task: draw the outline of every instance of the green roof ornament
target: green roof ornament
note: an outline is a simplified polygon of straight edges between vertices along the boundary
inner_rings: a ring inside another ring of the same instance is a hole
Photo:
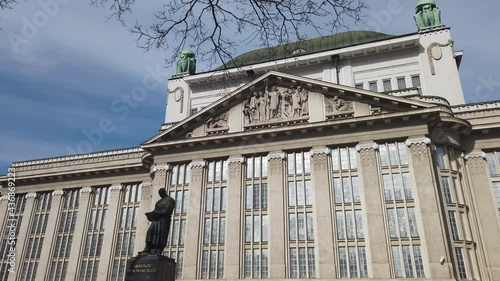
[[[438,27],[442,26],[441,19],[441,11],[437,7],[435,0],[420,0],[416,7],[416,12],[414,16],[415,21],[419,29],[419,30],[423,30],[431,28]]]
[[[186,74],[190,75],[196,73],[196,60],[194,52],[190,50],[183,50],[180,55],[180,57],[176,65],[176,76]]]

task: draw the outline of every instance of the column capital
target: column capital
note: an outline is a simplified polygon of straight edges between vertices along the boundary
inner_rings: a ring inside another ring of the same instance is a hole
[[[64,195],[64,191],[62,190],[55,190],[52,192],[52,196],[54,197],[58,196],[62,196]]]
[[[367,142],[357,143],[359,144],[355,147],[358,152],[361,152],[367,150],[378,150],[379,147],[378,144],[372,141],[373,142]]]
[[[79,192],[81,194],[91,193],[92,192],[92,188],[90,187],[84,187],[86,188],[81,188]]]
[[[118,192],[122,190],[123,189],[123,185],[119,184],[115,184],[117,185],[112,185],[110,188],[110,192],[115,192],[119,191]]]
[[[275,152],[270,152],[267,157],[269,162],[270,161],[276,159],[281,159],[279,160],[285,159],[286,156],[284,152],[282,151],[273,151]]]
[[[195,168],[196,167],[205,167],[206,165],[206,161],[204,160],[195,160],[191,162],[191,169]]]
[[[430,145],[431,143],[431,139],[426,137],[420,137],[418,138],[408,138],[405,142],[405,144],[409,147],[411,147],[413,145],[417,145],[421,144]]]
[[[228,165],[234,164],[232,163],[237,164],[241,164],[245,163],[245,158],[243,156],[239,155],[240,156],[233,156],[229,157],[228,161],[227,159]]]
[[[171,168],[169,164],[163,165],[159,165],[155,164],[150,167],[150,177],[153,177],[156,172],[161,171],[169,171]]]
[[[322,147],[313,147],[310,151],[310,156],[313,157],[316,155],[327,155],[327,157],[330,153],[330,149],[329,148],[325,146],[320,146]]]
[[[476,150],[464,155],[465,160],[471,160],[475,159],[478,160],[482,158],[484,161],[486,158],[486,153],[481,150]]]
[[[0,201],[9,201],[9,196],[8,195],[4,195],[0,197]]]
[[[37,197],[37,193],[35,192],[31,193],[29,193],[25,195],[26,200],[27,199],[32,199],[30,198],[35,199]]]

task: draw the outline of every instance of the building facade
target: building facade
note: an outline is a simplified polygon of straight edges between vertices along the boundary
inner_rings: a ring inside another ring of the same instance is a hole
[[[207,73],[177,75],[169,80],[166,120],[159,134],[134,148],[14,163],[6,176],[1,177],[0,220],[0,280],[124,280],[126,260],[143,248],[148,222],[143,214],[153,209],[159,188],[165,188],[176,201],[168,243],[164,254],[177,260],[177,278],[185,280],[212,279],[354,279],[500,280],[500,102],[465,105],[458,72],[462,53],[454,50],[449,28],[438,26],[400,37],[370,32],[352,32],[308,41],[286,57],[269,60],[264,52],[246,54],[239,58],[241,66]]]

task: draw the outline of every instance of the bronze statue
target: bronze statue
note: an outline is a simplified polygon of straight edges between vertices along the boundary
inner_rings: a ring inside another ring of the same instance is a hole
[[[171,222],[171,215],[175,207],[175,200],[168,195],[164,187],[158,190],[161,199],[156,202],[154,210],[145,214],[151,223],[147,231],[146,238],[146,246],[143,251],[139,252],[140,255],[156,254],[161,255],[165,246],[166,246]]]

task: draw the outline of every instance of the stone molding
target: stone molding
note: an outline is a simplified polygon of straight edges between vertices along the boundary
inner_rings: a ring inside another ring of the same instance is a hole
[[[0,202],[3,201],[9,201],[9,196],[8,195],[4,195],[0,197]]]
[[[27,199],[31,199],[31,198],[35,199],[37,197],[37,193],[33,192],[35,193],[29,193],[25,195],[26,200]]]
[[[362,152],[368,150],[378,150],[379,147],[377,143],[373,142],[369,142],[365,143],[360,143],[355,147],[358,152]]]
[[[245,158],[241,156],[233,156],[231,157],[227,160],[228,164],[228,165],[235,164],[242,164],[246,162]]]
[[[52,196],[54,197],[59,196],[63,196],[64,194],[64,190],[55,190],[52,192]]]
[[[163,165],[158,165],[154,164],[156,165],[152,165],[150,169],[150,173],[149,173],[151,178],[154,178],[156,173],[156,172],[163,171],[168,171],[172,168],[171,167],[169,164]]]
[[[196,167],[205,167],[206,165],[206,161],[202,160],[197,160],[199,161],[192,161],[191,164],[191,169],[195,168]]]
[[[310,156],[313,157],[317,155],[330,155],[330,149],[325,146],[321,147],[313,147],[310,151]]]
[[[84,187],[86,188],[81,188],[79,192],[81,193],[79,194],[85,194],[90,193],[92,192],[92,188],[88,187]]]
[[[73,155],[69,156],[50,158],[35,160],[20,162],[15,162],[11,165],[18,170],[22,171],[24,170],[43,169],[74,165],[100,162],[114,160],[133,159],[135,158],[140,159],[145,151],[140,148],[128,148],[130,149],[113,150],[93,153]]]
[[[409,147],[411,147],[413,145],[417,145],[422,144],[429,145],[431,144],[431,140],[429,138],[425,137],[420,137],[422,138],[410,138],[405,141],[405,144]]]
[[[269,163],[269,161],[277,159],[282,160],[286,158],[286,154],[285,153],[281,151],[276,151],[278,152],[270,152],[267,157],[268,161]]]
[[[477,150],[479,151],[474,151],[470,153],[469,153],[464,156],[465,160],[477,160],[481,159],[482,160],[486,160],[486,153],[481,150]]]

